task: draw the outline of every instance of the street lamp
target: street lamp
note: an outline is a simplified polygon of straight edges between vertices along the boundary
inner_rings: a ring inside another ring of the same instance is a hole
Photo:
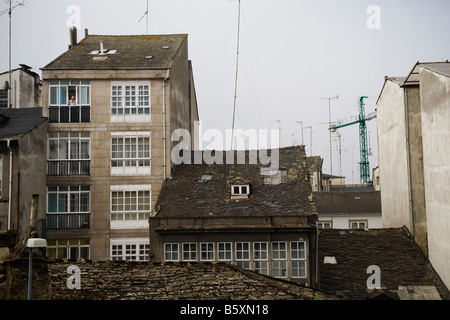
[[[38,248],[47,247],[47,243],[46,239],[38,238],[31,238],[33,239],[28,239],[26,247],[27,246],[29,249],[29,261],[28,282],[28,300],[31,300],[32,282],[32,252],[33,248]]]

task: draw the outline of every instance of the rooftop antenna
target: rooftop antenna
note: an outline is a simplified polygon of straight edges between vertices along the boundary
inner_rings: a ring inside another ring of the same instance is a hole
[[[0,15],[5,13],[8,12],[9,16],[9,74],[8,93],[8,108],[11,108],[12,104],[10,103],[12,102],[11,95],[11,84],[12,78],[11,80],[12,74],[12,61],[11,63],[12,55],[11,48],[12,34],[11,29],[12,14],[12,10],[18,6],[23,6],[24,2],[23,1],[20,3],[13,6],[12,5],[12,0],[9,0],[9,8],[7,11],[5,10],[1,12],[0,11]]]
[[[148,34],[148,0],[147,1],[147,7],[146,11],[138,22],[139,24],[144,17],[145,15],[146,17],[146,34]]]
[[[240,26],[240,7],[241,1],[239,0],[238,7],[238,17],[237,38],[237,43],[236,64],[235,85],[234,95],[234,99],[233,114],[232,120],[231,141],[231,150],[233,150],[233,138],[235,122],[236,101],[237,91],[238,70],[239,54],[239,46]]]

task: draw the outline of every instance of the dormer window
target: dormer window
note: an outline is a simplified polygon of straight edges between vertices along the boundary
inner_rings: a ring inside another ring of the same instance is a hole
[[[238,178],[231,182],[231,198],[247,198],[250,193],[250,183],[246,180],[242,178]]]
[[[238,195],[248,195],[249,193],[249,186],[247,185],[235,185],[233,186],[232,187],[232,194],[233,196]]]

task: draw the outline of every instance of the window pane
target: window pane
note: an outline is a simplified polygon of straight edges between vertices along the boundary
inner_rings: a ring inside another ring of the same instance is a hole
[[[58,103],[58,87],[50,87],[50,104],[53,105],[57,105]]]
[[[58,212],[63,213],[68,212],[68,205],[67,194],[60,194],[62,193],[58,194]]]
[[[60,103],[62,105],[67,105],[68,101],[67,94],[67,87],[60,87],[59,93]]]
[[[49,193],[48,196],[48,212],[51,213],[56,213],[57,211],[57,194],[55,193]]]

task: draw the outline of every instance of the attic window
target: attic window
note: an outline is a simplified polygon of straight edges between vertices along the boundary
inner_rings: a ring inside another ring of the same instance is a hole
[[[249,192],[249,185],[232,185],[231,188],[231,192],[232,196],[248,196]]]

